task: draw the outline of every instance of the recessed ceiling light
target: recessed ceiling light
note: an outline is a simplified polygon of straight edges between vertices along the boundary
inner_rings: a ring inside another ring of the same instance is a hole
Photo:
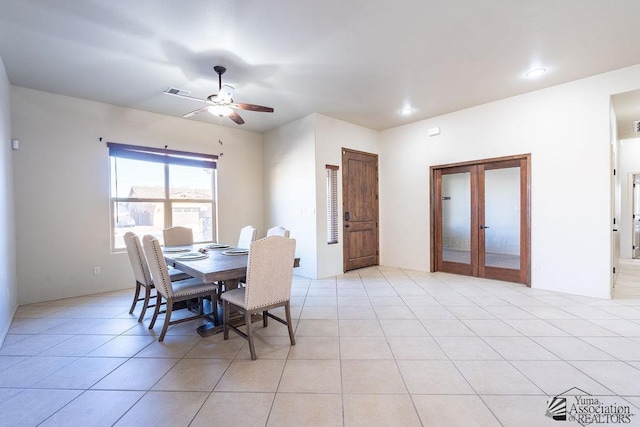
[[[526,78],[536,78],[541,76],[546,73],[547,69],[545,68],[535,68],[537,69],[532,69],[526,72],[525,75]]]
[[[415,111],[413,108],[409,107],[405,107],[401,109],[400,112],[401,115],[410,115]]]

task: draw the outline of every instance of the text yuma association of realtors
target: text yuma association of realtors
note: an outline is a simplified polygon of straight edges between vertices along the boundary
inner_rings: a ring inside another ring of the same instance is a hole
[[[617,423],[626,424],[630,423],[633,415],[630,411],[630,405],[619,405],[615,403],[609,404],[602,402],[597,398],[590,396],[573,396],[574,399],[568,398],[567,420],[576,421],[582,424],[601,423]]]

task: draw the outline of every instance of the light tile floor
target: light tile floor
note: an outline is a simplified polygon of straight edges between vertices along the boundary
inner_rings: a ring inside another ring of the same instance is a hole
[[[171,327],[163,344],[157,341],[160,325],[150,332],[147,327],[151,310],[142,325],[136,321],[139,311],[128,315],[132,289],[19,307],[0,353],[0,426],[204,426],[208,425],[249,426],[558,426],[558,422],[545,416],[548,399],[575,387],[619,406],[630,405],[632,426],[640,423],[640,264],[624,264],[611,301],[531,289],[521,285],[445,274],[432,274],[384,267],[363,269],[323,281],[294,277],[292,299],[297,345],[290,347],[286,328],[272,320],[267,328],[255,323],[258,361],[251,361],[246,342],[233,333],[227,342],[219,335],[202,339],[194,332],[198,324],[189,322]]]

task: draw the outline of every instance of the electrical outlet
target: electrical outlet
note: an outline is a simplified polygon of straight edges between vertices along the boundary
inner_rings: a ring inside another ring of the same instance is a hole
[[[537,260],[535,263],[534,261],[534,268],[535,270],[539,270],[540,268],[540,264]]]
[[[101,274],[101,270],[99,266],[95,266],[94,268],[93,266],[93,271],[94,275],[99,275]]]

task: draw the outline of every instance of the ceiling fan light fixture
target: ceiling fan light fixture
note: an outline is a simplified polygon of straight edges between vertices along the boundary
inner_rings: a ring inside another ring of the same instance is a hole
[[[525,77],[528,78],[536,78],[541,76],[547,72],[547,68],[537,68],[529,70],[525,73]]]
[[[230,107],[222,105],[214,105],[207,108],[207,110],[213,115],[220,117],[226,117],[233,113],[233,109]]]

